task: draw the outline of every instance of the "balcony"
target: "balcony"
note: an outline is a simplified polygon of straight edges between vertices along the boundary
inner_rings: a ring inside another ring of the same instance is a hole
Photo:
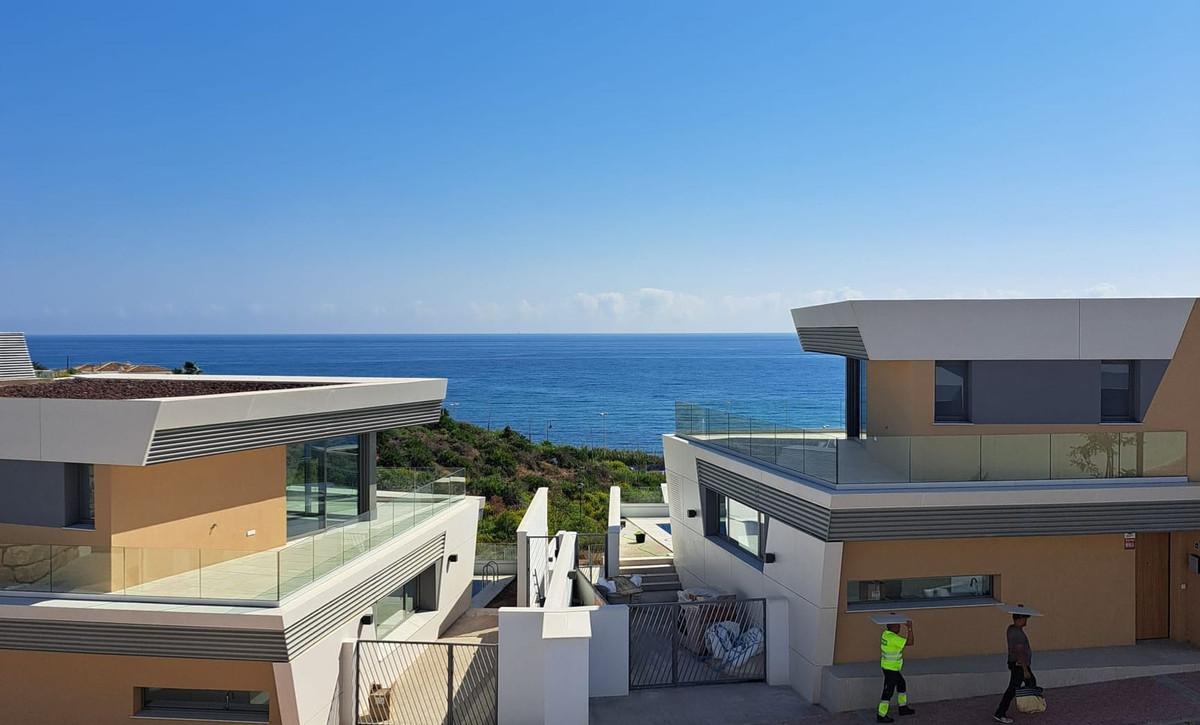
[[[1071,482],[1093,479],[1176,479],[1187,476],[1187,435],[1184,431],[1055,433],[1035,434],[847,437],[845,430],[789,427],[704,406],[680,402],[675,407],[676,436],[761,461],[827,485],[1048,481]]]
[[[380,469],[377,509],[332,527],[290,541],[282,547],[259,551],[238,551],[201,548],[171,548],[0,543],[0,591],[97,596],[102,599],[125,598],[150,601],[175,599],[270,605],[335,572],[465,499],[465,478],[462,471],[442,472]]]

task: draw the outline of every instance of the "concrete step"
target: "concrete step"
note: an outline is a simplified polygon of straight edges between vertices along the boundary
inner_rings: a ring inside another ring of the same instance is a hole
[[[668,581],[658,582],[643,582],[642,587],[643,591],[649,592],[668,591],[677,591],[681,589],[680,583],[677,579],[672,582]]]
[[[674,565],[670,563],[660,564],[628,565],[622,562],[620,569],[620,573],[625,574],[640,574],[673,573],[677,570]]]
[[[667,563],[673,565],[675,560],[670,556],[662,556],[660,557],[622,557],[620,561],[622,566],[627,564],[632,565],[642,565]]]
[[[670,573],[668,574],[662,574],[642,575],[641,580],[644,586],[650,583],[657,583],[670,582],[679,583],[679,577],[674,573]]]

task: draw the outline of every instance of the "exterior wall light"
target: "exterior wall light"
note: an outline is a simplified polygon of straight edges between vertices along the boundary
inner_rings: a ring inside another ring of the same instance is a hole
[[[695,518],[697,515],[697,511],[694,509],[688,509],[686,513],[688,518]]]
[[[450,554],[448,557],[448,561],[451,562],[457,562],[458,560],[458,555],[456,554]]]
[[[763,559],[765,563],[773,563],[776,561],[776,557],[774,553],[765,553]]]

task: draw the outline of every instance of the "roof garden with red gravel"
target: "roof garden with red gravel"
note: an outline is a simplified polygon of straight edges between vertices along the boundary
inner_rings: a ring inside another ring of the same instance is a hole
[[[68,378],[38,383],[0,386],[0,397],[49,399],[114,400],[162,398],[270,391],[321,386],[328,383],[300,381],[295,382],[209,379],[181,376],[175,379],[83,378]]]

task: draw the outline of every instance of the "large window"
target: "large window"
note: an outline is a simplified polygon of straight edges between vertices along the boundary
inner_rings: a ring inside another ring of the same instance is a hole
[[[1135,420],[1133,375],[1134,365],[1129,361],[1102,361],[1101,366],[1101,420],[1105,422],[1128,422]]]
[[[932,605],[975,599],[990,599],[993,595],[993,575],[958,575],[901,579],[849,581],[847,585],[847,608],[871,608],[873,604],[908,603],[923,603]]]
[[[762,558],[762,537],[765,526],[765,517],[761,513],[750,507],[724,495],[718,495],[718,534],[753,556]]]
[[[433,565],[380,600],[373,606],[373,612],[377,639],[385,639],[416,612],[436,609],[437,584],[436,579],[436,565]]]
[[[262,691],[243,691],[159,688],[147,687],[141,689],[141,711],[137,714],[145,716],[157,716],[166,718],[209,719],[224,721],[235,720],[241,722],[269,722],[269,693]]]
[[[365,469],[361,460],[362,448],[359,435],[350,435],[287,445],[286,493],[289,536],[301,535],[351,520],[363,513],[360,503],[362,473]]]
[[[969,364],[964,361],[938,361],[935,365],[935,393],[934,416],[935,422],[969,422]]]

